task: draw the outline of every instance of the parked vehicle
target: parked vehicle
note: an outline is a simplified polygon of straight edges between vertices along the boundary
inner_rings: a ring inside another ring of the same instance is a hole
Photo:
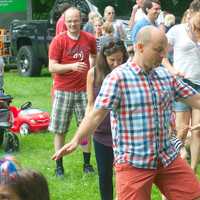
[[[82,18],[84,24],[88,19],[88,14],[91,10],[98,12],[98,9],[90,1],[86,0],[56,0],[53,6],[48,19],[46,20],[13,20],[10,24],[9,31],[5,29],[3,34],[4,36],[4,46],[7,46],[9,50],[6,56],[10,58],[6,60],[6,64],[13,67],[13,63],[16,64],[19,74],[23,76],[39,76],[41,72],[42,66],[48,66],[48,48],[51,41],[55,34],[55,25],[59,15],[57,11],[59,6],[63,3],[66,2],[80,9]]]

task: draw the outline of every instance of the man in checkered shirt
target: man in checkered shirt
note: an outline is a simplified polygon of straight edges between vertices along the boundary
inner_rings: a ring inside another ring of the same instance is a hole
[[[117,68],[110,73],[104,81],[98,97],[97,97],[93,111],[87,116],[83,120],[71,142],[67,144],[53,156],[53,159],[59,159],[59,157],[69,153],[76,149],[81,138],[94,130],[110,110],[111,114],[111,122],[113,141],[113,145],[115,160],[116,182],[116,187],[118,200],[150,200],[152,184],[154,183],[169,200],[200,200],[200,184],[190,167],[180,156],[178,151],[170,140],[169,128],[170,124],[170,117],[172,113],[172,105],[175,100],[179,99],[195,107],[200,109],[200,96],[196,91],[176,77],[174,77],[163,67],[159,67],[163,58],[166,54],[167,48],[167,39],[163,32],[152,26],[148,26],[141,29],[137,36],[135,47],[135,55],[132,62],[128,62]]]

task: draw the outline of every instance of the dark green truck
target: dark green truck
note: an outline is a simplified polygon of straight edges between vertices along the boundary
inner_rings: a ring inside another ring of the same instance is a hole
[[[39,76],[41,72],[42,66],[48,66],[48,48],[51,41],[55,34],[55,25],[58,18],[59,17],[57,12],[58,8],[62,3],[67,2],[74,6],[80,8],[83,19],[83,22],[86,22],[88,14],[91,10],[95,10],[98,12],[96,7],[87,0],[56,0],[54,4],[47,20],[15,20],[10,23],[9,32],[10,30],[10,44],[12,55],[15,59],[15,63],[17,64],[18,71],[20,75],[25,76]]]

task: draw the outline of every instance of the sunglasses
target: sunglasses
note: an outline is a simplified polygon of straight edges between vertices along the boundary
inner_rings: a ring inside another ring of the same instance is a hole
[[[112,14],[113,15],[116,13],[114,12],[109,12],[106,14],[111,15]]]
[[[109,41],[107,44],[106,43],[103,47],[104,50],[112,48],[116,46],[124,46],[124,42],[120,40],[111,40],[113,41]]]
[[[109,54],[114,51],[116,50],[114,49],[118,50],[116,49],[121,49],[125,48],[124,46],[124,42],[120,40],[113,40],[109,42],[102,46],[102,50],[105,55]]]

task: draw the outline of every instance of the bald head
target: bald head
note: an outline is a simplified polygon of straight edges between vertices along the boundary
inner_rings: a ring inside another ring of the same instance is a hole
[[[138,33],[136,39],[136,44],[139,43],[145,45],[154,40],[159,39],[167,40],[167,39],[164,33],[159,29],[154,26],[146,26],[142,28]]]
[[[71,7],[67,9],[64,13],[65,18],[72,15],[73,14],[78,14],[81,18],[80,11],[80,10],[75,7]]]
[[[139,31],[136,38],[135,49],[135,60],[137,60],[138,64],[148,71],[154,68],[159,66],[162,60],[166,55],[167,49],[167,39],[164,32],[157,28],[153,26],[146,26]]]
[[[67,29],[67,31],[71,36],[78,37],[80,33],[81,24],[81,20],[80,11],[78,9],[74,7],[70,7],[70,8],[66,10],[64,14],[65,22]]]

